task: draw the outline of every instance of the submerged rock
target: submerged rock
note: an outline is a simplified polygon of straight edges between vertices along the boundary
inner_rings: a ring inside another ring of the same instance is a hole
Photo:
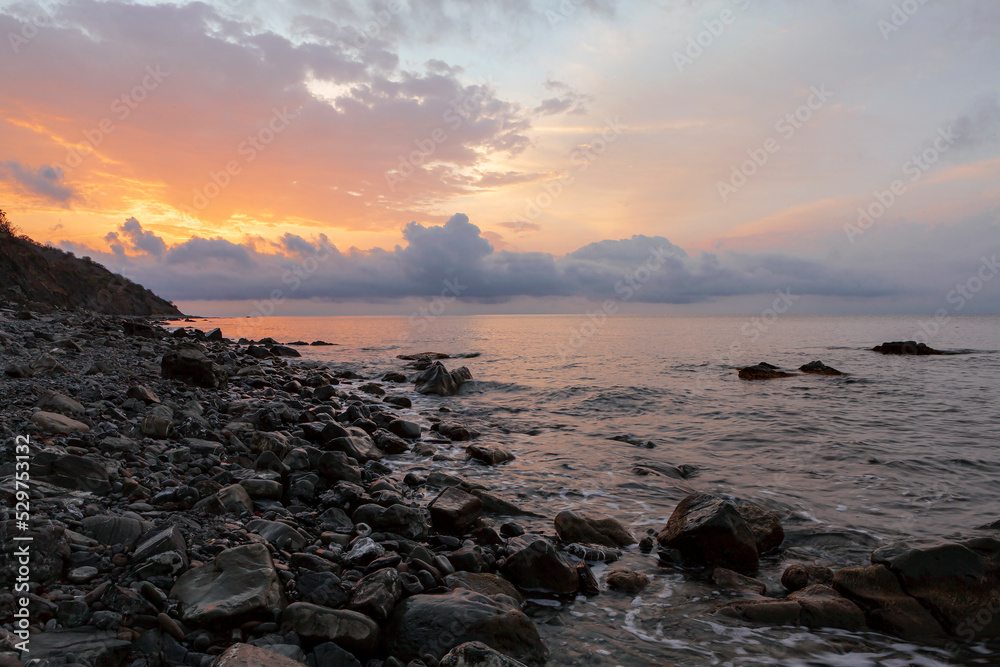
[[[562,556],[551,542],[541,536],[524,536],[512,540],[504,566],[504,573],[519,589],[531,591],[540,591],[558,594],[574,594],[579,588],[579,576],[571,564]]]
[[[794,374],[783,371],[777,367],[765,362],[761,362],[755,365],[746,367],[739,370],[738,374],[739,378],[746,380],[760,380],[790,377]]]
[[[847,567],[837,572],[833,580],[833,588],[846,598],[850,599],[864,610],[868,624],[872,629],[913,641],[928,641],[944,637],[945,631],[931,613],[914,598],[905,593],[897,577],[887,568],[881,565],[874,565],[867,568],[859,567]]]
[[[941,355],[946,353],[932,348],[921,342],[911,341],[896,341],[894,342],[885,342],[880,345],[875,346],[872,350],[887,355],[915,355],[920,356]]]
[[[831,376],[839,376],[844,374],[840,371],[824,364],[822,361],[817,360],[801,366],[800,365],[799,370],[804,373],[811,374],[817,374]]]
[[[452,649],[440,662],[440,667],[524,667],[524,664],[498,652],[481,642],[467,642]]]
[[[769,599],[737,600],[720,609],[719,614],[758,624],[790,626],[803,626],[814,629],[825,628],[832,628],[856,631],[865,628],[865,617],[861,609],[829,587],[816,583],[781,600]]]

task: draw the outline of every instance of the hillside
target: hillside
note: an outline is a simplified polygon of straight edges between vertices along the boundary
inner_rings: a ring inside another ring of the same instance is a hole
[[[178,316],[183,315],[173,304],[157,296],[149,290],[111,271],[87,258],[77,258],[72,254],[53,247],[39,245],[25,237],[18,237],[0,231],[0,299],[28,306],[36,311],[51,308],[84,309],[102,313],[133,316]]]

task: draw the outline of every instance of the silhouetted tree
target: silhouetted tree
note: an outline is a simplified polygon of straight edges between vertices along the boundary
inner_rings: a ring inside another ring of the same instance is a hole
[[[0,234],[15,236],[18,230],[18,229],[12,222],[8,220],[6,213],[0,208]]]

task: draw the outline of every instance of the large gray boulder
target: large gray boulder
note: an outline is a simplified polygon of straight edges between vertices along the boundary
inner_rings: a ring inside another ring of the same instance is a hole
[[[180,576],[170,592],[170,596],[178,601],[182,621],[197,624],[238,624],[257,617],[270,618],[274,610],[284,609],[287,603],[270,554],[264,544],[250,544],[222,551],[211,563],[189,570]]]

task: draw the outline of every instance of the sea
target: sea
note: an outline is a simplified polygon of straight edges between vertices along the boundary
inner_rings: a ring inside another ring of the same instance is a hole
[[[353,370],[371,379],[405,367],[397,355],[433,351],[452,355],[447,367],[468,366],[474,379],[456,397],[419,396],[402,387],[415,401],[408,418],[425,423],[443,409],[482,432],[480,440],[506,445],[518,459],[495,469],[464,461],[457,447],[450,461],[405,454],[390,465],[417,472],[439,469],[481,482],[542,518],[521,520],[526,528],[553,534],[552,517],[566,508],[598,512],[620,519],[639,537],[662,528],[677,502],[692,491],[708,491],[770,508],[780,513],[786,536],[781,555],[764,559],[759,576],[772,594],[781,591],[780,574],[792,562],[811,562],[835,568],[868,564],[872,550],[895,542],[955,539],[985,534],[976,528],[1000,518],[1000,315],[776,315],[768,316],[526,315],[475,316],[210,318],[169,324],[221,329],[227,338],[272,338],[281,343],[322,340],[336,345],[299,347],[303,362]],[[979,641],[955,651],[913,644],[880,634],[739,625],[712,613],[733,597],[707,579],[659,566],[656,557],[631,549],[614,565],[647,572],[652,583],[637,595],[612,592],[571,600],[531,599],[527,606],[552,654],[552,665],[908,665],[1000,664],[1000,645]],[[838,377],[806,375],[763,381],[739,380],[738,368],[764,361],[790,371],[816,359],[845,373]],[[884,356],[870,349],[881,342],[913,339],[955,354],[915,357]]]

